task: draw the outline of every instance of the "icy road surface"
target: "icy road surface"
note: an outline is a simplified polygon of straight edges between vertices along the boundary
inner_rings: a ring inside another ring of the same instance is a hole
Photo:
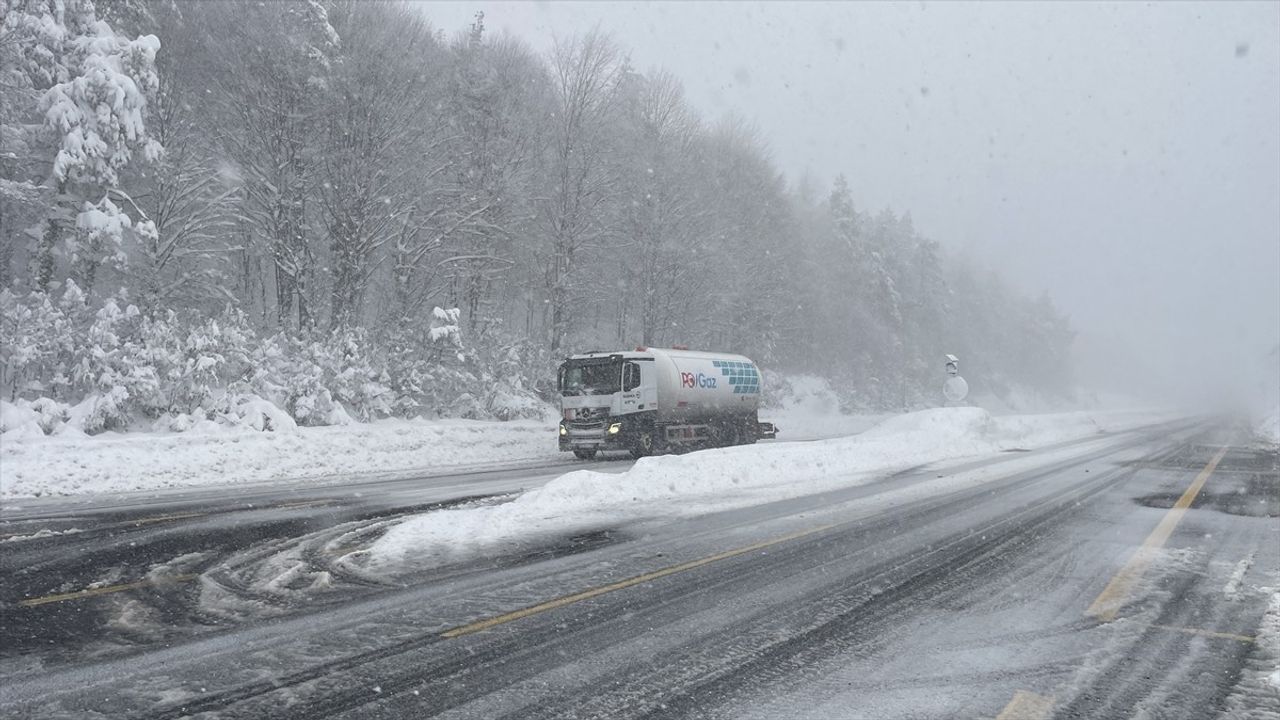
[[[4,518],[0,547],[0,714],[6,717],[455,718],[939,718],[966,717],[1280,717],[1280,690],[1274,678],[1280,646],[1280,469],[1275,452],[1253,446],[1244,431],[1226,422],[1182,421],[924,466],[705,514],[600,514],[614,522],[486,544],[482,552],[417,564],[358,562],[407,516],[506,507],[516,489],[542,485],[559,471],[509,468],[461,477],[393,478],[348,489],[256,493],[216,502],[40,512]],[[697,454],[686,457],[690,470],[709,467]],[[587,466],[621,473],[629,462]]]

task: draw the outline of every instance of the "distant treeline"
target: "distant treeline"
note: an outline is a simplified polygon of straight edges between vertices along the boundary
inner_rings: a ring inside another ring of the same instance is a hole
[[[820,374],[832,379],[851,408],[903,408],[937,403],[943,353],[959,354],[972,385],[998,394],[1015,387],[1048,394],[1068,392],[1071,329],[1047,299],[1026,299],[921,238],[906,215],[858,211],[842,178],[824,199],[790,188],[751,125],[735,117],[707,123],[687,104],[678,78],[662,71],[638,71],[606,33],[595,32],[563,40],[544,58],[513,38],[492,36],[479,16],[467,30],[450,37],[429,25],[430,6],[356,0],[176,2],[172,0],[27,0],[8,3],[1,52],[0,288],[4,289],[3,397],[76,402],[113,393],[123,405],[105,428],[142,416],[213,412],[215,389],[246,384],[254,348],[274,347],[273,371],[316,374],[310,385],[281,377],[251,390],[286,408],[299,405],[282,387],[321,387],[349,361],[375,388],[349,392],[352,415],[423,412],[500,416],[529,405],[513,397],[548,396],[556,359],[579,349],[679,344],[748,354],[767,368]],[[171,349],[160,374],[204,373],[201,391],[116,392],[109,378],[70,371],[134,343],[130,363],[146,363],[148,342]],[[200,360],[199,338],[229,333],[244,367]],[[66,338],[46,326],[61,311]],[[325,372],[304,360],[323,349]],[[89,337],[96,323],[113,339]],[[298,419],[326,422],[328,412]]]

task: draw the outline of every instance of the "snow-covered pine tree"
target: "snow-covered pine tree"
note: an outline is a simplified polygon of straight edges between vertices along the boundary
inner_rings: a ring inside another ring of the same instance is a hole
[[[47,290],[54,281],[59,253],[69,259],[70,271],[86,290],[92,290],[102,263],[121,264],[125,257],[124,246],[131,232],[145,238],[155,232],[153,224],[129,206],[129,198],[120,189],[120,173],[138,153],[153,161],[163,149],[148,133],[145,123],[148,99],[156,90],[155,56],[161,44],[153,34],[131,39],[117,34],[108,23],[98,17],[90,0],[19,0],[4,7],[4,80],[15,87],[14,106],[5,107],[6,123],[4,134],[29,149],[44,146],[50,154],[47,174],[9,181],[4,187],[6,203],[22,204],[37,197],[46,206],[30,261],[36,286]],[[41,121],[39,129],[29,121],[37,114]]]

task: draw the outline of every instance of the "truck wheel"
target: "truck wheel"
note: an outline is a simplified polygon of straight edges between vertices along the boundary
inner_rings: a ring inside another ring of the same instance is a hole
[[[727,424],[719,427],[715,432],[712,447],[730,447],[742,444],[742,435],[739,426],[735,424]]]
[[[643,432],[637,438],[636,443],[630,450],[632,456],[637,459],[652,454],[654,445],[652,432]]]
[[[598,451],[594,449],[574,449],[573,452],[576,457],[583,460],[590,460],[594,459]]]

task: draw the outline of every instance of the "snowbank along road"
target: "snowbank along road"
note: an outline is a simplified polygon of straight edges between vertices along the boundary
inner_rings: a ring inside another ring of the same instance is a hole
[[[577,717],[841,718],[998,717],[1280,717],[1280,601],[1280,471],[1274,451],[1254,447],[1228,422],[1182,421],[916,467],[695,515],[600,515],[598,524],[487,545],[480,552],[376,562],[370,550],[408,515],[504,506],[519,489],[544,485],[557,471],[516,468],[419,480],[401,478],[282,494],[263,489],[228,501],[205,496],[144,507],[39,506],[4,520],[0,560],[3,618],[0,634],[0,713],[7,717],[267,718],[372,717],[542,718]],[[631,463],[594,463],[594,469],[622,473]]]

